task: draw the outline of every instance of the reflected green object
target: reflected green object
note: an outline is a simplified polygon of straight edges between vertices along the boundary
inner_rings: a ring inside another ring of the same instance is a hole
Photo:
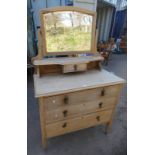
[[[46,13],[43,18],[44,22],[45,33],[46,39],[46,46],[47,52],[55,52],[82,51],[89,51],[91,50],[92,24],[92,16],[78,12],[72,11],[60,11],[58,12]]]

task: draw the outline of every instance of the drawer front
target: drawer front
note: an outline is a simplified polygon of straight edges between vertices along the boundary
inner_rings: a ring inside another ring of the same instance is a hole
[[[76,70],[74,71],[78,70],[76,71],[86,71],[87,69],[87,64],[78,64],[75,68]]]
[[[81,64],[72,64],[64,65],[63,68],[63,73],[66,73],[80,71],[86,71],[87,69],[87,64],[85,63]]]
[[[71,65],[64,65],[63,68],[63,73],[75,72],[74,71],[74,64],[69,64]]]
[[[110,109],[114,107],[115,105],[115,97],[111,97],[113,98],[96,99],[98,100],[87,102],[82,104],[78,104],[74,105],[63,106],[59,108],[52,110],[49,111],[48,109],[46,112],[46,123],[48,124],[55,121],[58,121],[75,117],[76,116],[83,116],[81,115],[86,114],[99,111]]]
[[[99,88],[91,89],[82,91],[78,91],[73,93],[70,93],[62,95],[53,96],[49,97],[45,97],[44,100],[46,108],[46,110],[52,110],[60,107],[61,106],[65,106],[69,105],[82,103],[86,102],[95,101],[97,99],[104,99],[106,97],[114,97],[119,93],[119,89],[120,85],[112,85],[114,86],[110,86]]]
[[[78,105],[74,105],[64,106],[50,111],[46,111],[46,123],[48,124],[55,121],[58,121],[70,118],[81,114],[83,109],[83,105],[81,104],[76,104]]]
[[[68,94],[68,102],[71,103],[81,103],[85,102],[94,101],[97,99],[101,99],[102,97],[102,99],[106,97],[115,97],[117,95],[118,91],[118,86],[116,85],[114,86],[112,86],[100,88],[91,89],[83,91],[80,91]]]
[[[61,121],[54,123],[53,123],[46,125],[46,129],[47,137],[51,137],[67,133],[81,129],[86,128],[100,124],[108,122],[111,118],[112,112],[112,110],[105,110],[107,111],[103,111],[86,115],[85,116],[72,119],[64,120],[66,121]]]

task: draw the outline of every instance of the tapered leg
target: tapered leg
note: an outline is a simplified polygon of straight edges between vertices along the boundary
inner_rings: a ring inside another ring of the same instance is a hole
[[[43,149],[46,149],[47,147],[47,141],[46,136],[45,138],[42,134],[42,145]]]
[[[116,105],[117,105],[119,99],[120,93],[120,91],[122,87],[122,85],[118,85],[117,96],[115,102],[115,106],[113,108],[112,112],[111,117],[107,123],[106,122],[105,133],[108,133],[112,131],[112,124],[113,118],[115,114]]]
[[[46,135],[45,124],[46,126],[45,121],[45,110],[44,106],[45,104],[43,100],[43,98],[39,98],[39,104],[40,118],[41,129],[42,139],[42,145],[44,149],[47,147],[47,140]]]
[[[106,122],[105,132],[106,134],[111,132],[112,130],[112,121],[111,121],[107,123]]]

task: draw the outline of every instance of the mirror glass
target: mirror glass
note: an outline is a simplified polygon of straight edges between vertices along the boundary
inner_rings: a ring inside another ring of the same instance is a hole
[[[93,17],[91,15],[85,14],[79,12],[73,11],[58,11],[60,12],[55,12],[47,13],[43,14],[44,25],[46,42],[46,51],[49,52],[59,52],[86,51],[90,51],[91,49],[92,25],[92,21]]]

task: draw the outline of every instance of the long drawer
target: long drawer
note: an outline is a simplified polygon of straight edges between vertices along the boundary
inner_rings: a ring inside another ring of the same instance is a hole
[[[111,118],[112,113],[112,109],[103,111],[100,112],[92,113],[88,115],[84,115],[83,117],[77,117],[73,119],[70,119],[49,124],[46,125],[46,129],[47,137],[51,137],[59,135],[66,133],[67,133],[81,129],[86,128],[100,124],[108,122]]]
[[[66,119],[75,117],[76,116],[83,116],[81,115],[86,114],[98,111],[110,109],[114,107],[116,102],[115,101],[116,98],[115,97],[111,97],[111,98],[98,99],[94,101],[85,102],[82,104],[69,105],[60,107],[56,109],[51,110],[47,110],[46,113],[46,122],[47,124],[52,122]]]
[[[111,86],[103,87],[92,89],[82,91],[78,91],[73,93],[71,93],[60,95],[53,96],[47,97],[44,98],[45,105],[46,110],[51,110],[59,107],[73,104],[77,104],[85,102],[93,101],[100,98],[110,97],[114,97],[118,94],[120,85],[113,85]]]

